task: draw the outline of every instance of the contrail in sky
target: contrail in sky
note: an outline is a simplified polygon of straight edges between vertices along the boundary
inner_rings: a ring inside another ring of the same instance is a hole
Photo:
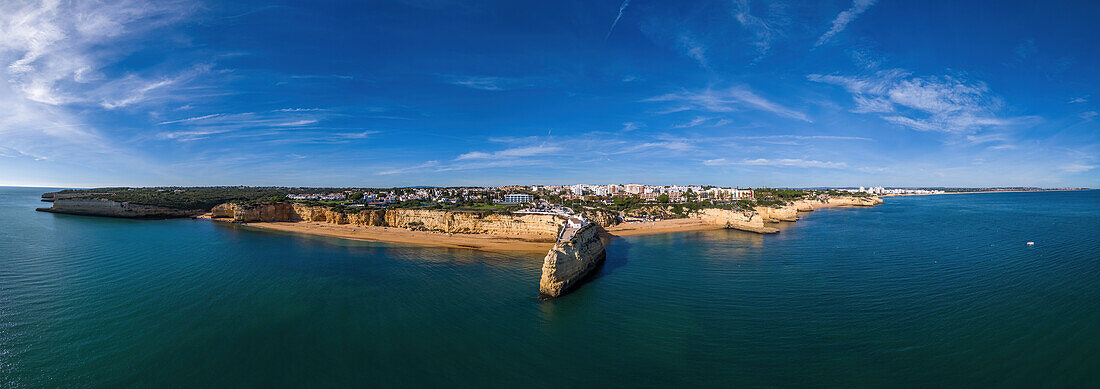
[[[618,22],[622,17],[625,10],[628,6],[631,0],[624,0],[620,7],[619,11],[610,28],[605,38],[605,42],[609,38],[614,29]]]

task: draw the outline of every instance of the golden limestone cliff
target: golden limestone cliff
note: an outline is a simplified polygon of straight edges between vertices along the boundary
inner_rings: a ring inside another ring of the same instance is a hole
[[[321,222],[333,224],[349,224],[367,226],[384,226],[451,233],[483,234],[505,236],[534,235],[552,238],[556,235],[561,219],[548,215],[529,215],[485,214],[473,212],[403,209],[377,210],[364,210],[352,213],[348,213],[332,210],[327,207],[296,204],[271,204],[248,206],[228,203],[215,206],[210,215],[215,219],[228,219],[233,222]]]
[[[691,216],[705,222],[714,224],[728,228],[768,234],[777,233],[778,229],[764,225],[765,223],[792,222],[799,220],[798,212],[810,212],[816,209],[831,207],[858,206],[872,206],[883,203],[879,197],[846,197],[834,197],[822,200],[814,199],[798,200],[786,205],[775,207],[760,206],[747,211],[710,208],[697,211]]]
[[[814,211],[815,207],[814,203],[821,204],[822,202],[818,200],[810,200],[804,199],[802,200],[798,200],[793,203],[793,207],[794,206],[798,212],[810,212]]]
[[[870,196],[868,197],[835,197],[828,199],[825,203],[829,206],[872,206],[882,204],[883,200],[876,196]]]
[[[604,245],[600,238],[599,227],[593,224],[589,224],[577,230],[570,238],[559,240],[545,257],[540,282],[540,295],[544,298],[558,297],[574,289],[602,263],[606,257],[606,253]]]
[[[580,215],[591,222],[603,227],[609,227],[614,226],[622,222],[622,219],[617,212],[600,209],[588,209],[580,212]]]
[[[39,211],[68,214],[127,218],[151,218],[155,219],[164,218],[187,217],[202,214],[205,210],[182,210],[156,206],[114,201],[105,199],[81,197],[82,198],[54,198],[52,207],[36,209]]]
[[[766,234],[777,233],[778,229],[766,226],[764,218],[756,211],[748,211],[709,208],[702,209],[694,213],[693,217],[710,224],[721,226],[725,228],[741,230]]]
[[[778,207],[771,207],[765,206],[755,207],[755,211],[760,215],[764,222],[772,223],[779,222],[791,222],[799,220],[797,215],[798,209],[797,205],[791,204]]]

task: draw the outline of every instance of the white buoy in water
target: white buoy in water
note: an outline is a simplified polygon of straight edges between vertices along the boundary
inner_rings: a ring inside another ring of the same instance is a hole
[[[1035,243],[1030,241],[1028,242],[1027,243],[1028,246],[1033,246],[1034,244]]]

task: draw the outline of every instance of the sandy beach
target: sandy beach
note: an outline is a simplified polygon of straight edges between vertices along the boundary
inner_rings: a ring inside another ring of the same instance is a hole
[[[251,222],[244,225],[260,228],[298,233],[319,235],[350,239],[427,246],[470,249],[499,252],[545,252],[554,246],[554,240],[540,235],[518,236],[506,236],[418,231],[394,227],[366,226],[351,224],[334,224],[322,222]],[[627,222],[603,229],[601,234],[606,237],[619,237],[721,229],[725,227],[694,218],[684,218],[644,222]],[[814,204],[814,209],[853,206],[845,204]],[[206,219],[210,218],[210,213],[196,217]]]
[[[333,224],[318,222],[251,222],[244,225],[260,228],[290,232],[328,236],[349,239],[428,246],[470,249],[499,252],[547,252],[554,244],[554,240],[539,236],[514,237],[468,234],[453,234],[425,231],[414,231],[402,228],[367,226],[344,224]]]

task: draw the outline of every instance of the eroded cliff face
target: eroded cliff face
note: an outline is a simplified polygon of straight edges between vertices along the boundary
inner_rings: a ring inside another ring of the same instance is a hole
[[[760,215],[764,222],[769,222],[771,223],[784,221],[789,222],[797,221],[798,219],[797,213],[798,209],[797,205],[791,204],[781,206],[779,207],[768,207],[764,206],[760,207],[755,207],[756,212]]]
[[[606,259],[606,251],[598,232],[599,228],[593,224],[589,224],[577,231],[571,239],[557,242],[544,259],[540,284],[540,294],[547,298],[557,297],[575,288],[596,268]]]
[[[797,200],[792,204],[798,212],[812,212],[815,208],[815,203],[819,206],[824,203],[818,200],[812,200],[804,199],[802,200]]]
[[[188,217],[203,214],[205,210],[181,210],[155,206],[129,203],[97,198],[54,198],[52,207],[46,208],[38,208],[39,211],[80,215],[101,216],[131,218],[165,218]]]
[[[695,212],[692,216],[706,222],[728,228],[767,234],[777,233],[778,229],[771,227],[765,226],[765,221],[761,215],[755,211],[743,211],[712,208],[707,208]]]
[[[262,221],[266,222],[281,221],[296,221],[300,220],[292,205],[284,203],[280,204],[272,204],[257,206],[248,206],[231,203],[226,203],[215,206],[211,211],[211,218],[226,218],[230,219],[234,222],[247,222]]]
[[[596,209],[589,209],[580,212],[580,215],[586,219],[602,227],[610,227],[618,224],[622,222],[622,220],[618,213],[606,210]]]
[[[878,196],[862,197],[852,197],[835,197],[827,200],[827,204],[831,206],[872,206],[884,203]]]
[[[422,227],[423,229],[454,233],[488,234],[510,236],[536,235],[550,237],[556,236],[561,219],[548,215],[529,215],[483,214],[478,213],[425,210],[416,210],[399,209],[385,211],[385,220],[387,225],[406,228],[415,227]]]
[[[485,234],[505,236],[529,236],[534,235],[549,238],[555,237],[562,219],[547,215],[522,215],[488,214],[434,210],[395,209],[389,210],[365,210],[354,213],[345,213],[332,210],[326,207],[284,203],[253,206],[245,206],[234,204],[220,204],[211,211],[211,217],[218,219],[228,219],[233,222],[290,222],[305,221],[368,226],[384,226],[451,233]]]

